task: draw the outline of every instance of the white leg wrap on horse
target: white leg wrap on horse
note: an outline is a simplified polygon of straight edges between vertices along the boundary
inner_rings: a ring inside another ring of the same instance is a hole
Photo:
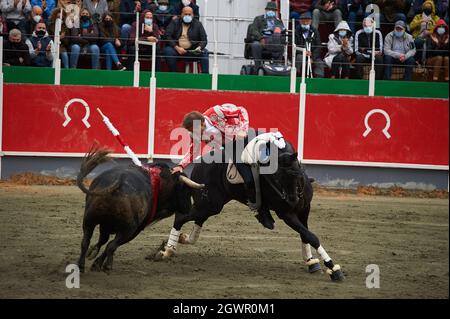
[[[178,231],[174,228],[172,228],[170,233],[169,238],[167,245],[176,248],[179,239],[180,233],[180,231]]]
[[[317,248],[317,252],[325,262],[327,262],[331,260],[331,259],[322,246],[319,246],[318,250]]]
[[[196,224],[194,224],[193,228],[189,236],[189,238],[188,240],[190,244],[195,244],[199,237],[202,227]]]
[[[311,248],[310,244],[308,244],[302,243],[302,252],[303,258],[305,262],[312,258],[312,255]]]

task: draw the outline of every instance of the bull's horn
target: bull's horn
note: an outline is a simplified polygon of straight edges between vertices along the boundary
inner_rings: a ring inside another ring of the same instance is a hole
[[[188,186],[195,189],[202,189],[206,186],[203,184],[199,184],[193,181],[187,177],[182,175],[180,175],[179,178],[180,181],[184,183]]]

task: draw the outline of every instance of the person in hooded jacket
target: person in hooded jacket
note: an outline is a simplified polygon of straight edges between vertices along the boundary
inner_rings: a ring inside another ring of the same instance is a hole
[[[328,52],[324,60],[328,67],[331,68],[331,78],[343,78],[348,79],[350,71],[350,59],[353,52],[353,40],[352,33],[347,22],[343,20],[338,24],[333,33],[329,35],[328,43],[327,44]]]
[[[161,37],[161,34],[159,28],[154,19],[153,13],[149,10],[144,10],[140,16],[138,31],[139,32],[138,37],[139,41],[146,41],[156,43],[158,43]],[[127,70],[133,70],[133,66],[136,58],[135,53],[136,24],[135,22],[132,24],[130,36],[128,40],[128,49]],[[148,58],[152,56],[152,46],[146,45],[139,45],[139,56]],[[155,70],[158,71],[160,70],[160,50],[158,44],[156,47],[156,65]]]
[[[427,65],[433,69],[432,77],[433,81],[438,81],[440,72],[443,67],[444,71],[444,80],[448,82],[449,80],[449,30],[448,26],[442,18],[437,23],[433,31],[428,38],[426,47],[427,47],[426,53],[427,61]]]
[[[53,60],[53,56],[52,52],[53,42],[49,36],[46,26],[44,22],[39,22],[41,23],[36,24],[35,29],[31,37],[26,40],[26,43],[29,48],[29,52],[31,60],[31,64],[34,66],[45,67],[51,67]]]

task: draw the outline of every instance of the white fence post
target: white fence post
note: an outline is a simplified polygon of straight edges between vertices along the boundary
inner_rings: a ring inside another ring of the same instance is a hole
[[[375,48],[376,42],[376,23],[374,18],[373,23],[373,34],[372,45],[371,64],[371,69],[369,75],[369,96],[374,96],[375,94],[375,70],[374,66],[375,62],[375,52],[376,46]]]
[[[305,122],[306,100],[306,84],[305,80],[306,74],[305,75],[306,67],[306,48],[297,48],[297,50],[301,50],[303,54],[302,55],[302,78],[300,86],[300,96],[299,115],[299,119],[298,142],[298,158],[301,162],[304,157],[304,140]]]
[[[54,84],[56,85],[60,85],[61,69],[60,48],[60,42],[61,44],[60,37],[62,21],[62,10],[61,8],[59,17],[56,20],[55,28],[54,41],[54,46],[53,50],[54,54],[53,60],[54,74]]]
[[[295,32],[295,21],[296,20],[292,19],[292,61],[291,72],[290,77],[291,75],[290,82],[290,93],[295,93],[296,87],[296,77],[297,73],[296,64],[296,53]]]
[[[148,162],[153,162],[154,150],[154,145],[155,123],[156,101],[156,69],[155,71],[156,65],[156,47],[157,43],[153,41],[152,46],[152,66],[150,82],[150,98],[149,119],[149,123],[148,146],[148,156],[149,154]]]
[[[212,90],[216,91],[217,89],[218,91],[218,68],[217,53],[218,49],[217,32],[217,26],[216,17],[213,17],[213,21],[214,39],[214,60],[212,72]]]
[[[135,47],[135,60],[134,64],[133,81],[133,87],[139,87],[140,70],[139,55],[139,26],[139,12],[136,12],[136,28]]]

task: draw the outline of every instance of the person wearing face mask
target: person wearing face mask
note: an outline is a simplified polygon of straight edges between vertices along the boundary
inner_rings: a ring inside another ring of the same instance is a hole
[[[170,6],[168,0],[159,0],[157,9],[155,11],[155,16],[156,22],[163,36],[167,27],[172,20],[174,15],[174,12],[173,7]]]
[[[98,23],[100,22],[102,17],[108,10],[108,5],[106,0],[83,0],[83,8],[87,8],[91,14],[91,18],[93,22]]]
[[[417,61],[424,63],[425,54],[423,50],[423,46],[425,42],[427,37],[432,33],[435,26],[439,18],[435,13],[435,5],[433,1],[429,0],[423,3],[422,8],[422,13],[416,15],[410,24],[410,28],[412,36],[413,36],[417,52],[415,57]]]
[[[42,67],[52,67],[53,57],[52,51],[53,43],[47,32],[46,26],[44,22],[39,22],[41,23],[36,24],[34,31],[31,37],[25,41],[28,47],[32,65]]]
[[[191,7],[193,11],[194,18],[198,20],[200,16],[199,11],[199,7],[194,1],[190,0],[180,0],[179,2],[175,4],[174,9],[174,13],[176,16],[180,16],[183,8],[187,6]]]
[[[349,78],[350,64],[350,58],[353,53],[353,40],[352,33],[346,21],[341,21],[335,29],[333,33],[329,35],[329,39],[327,44],[328,52],[324,59],[324,60],[327,65],[331,70],[332,75],[331,78],[339,78],[339,77],[347,79]]]
[[[176,65],[178,59],[182,58],[199,60],[202,73],[209,73],[209,54],[206,48],[207,44],[207,34],[201,22],[193,17],[194,13],[193,10],[189,5],[183,8],[180,18],[172,20],[172,22],[167,27],[165,35],[167,42],[162,55],[165,57],[170,72],[176,72]]]
[[[144,10],[140,17],[138,30],[139,34],[138,37],[140,41],[145,41],[149,42],[158,43],[161,37],[161,34],[158,26],[155,21],[153,13],[149,10]],[[135,49],[136,27],[136,23],[133,23],[131,30],[130,37],[128,41],[128,49],[127,70],[133,70],[135,59]],[[152,47],[147,45],[139,45],[139,58],[145,58],[150,59],[152,55]],[[156,64],[155,71],[158,72],[160,71],[160,53],[159,44],[156,47]]]
[[[28,38],[32,34],[35,28],[36,24],[42,21],[45,22],[43,18],[43,11],[41,7],[39,6],[33,6],[31,11],[28,17],[28,19],[26,23],[26,27]]]
[[[399,19],[395,24],[394,30],[386,35],[384,42],[384,62],[385,66],[384,75],[384,79],[390,80],[392,75],[392,65],[405,65],[404,80],[409,81],[412,79],[413,66],[415,65],[415,61],[414,57],[416,53],[416,50],[413,38],[410,34],[406,33],[406,23]]]
[[[3,48],[3,62],[5,66],[30,66],[31,64],[30,56],[29,52],[29,48],[22,40],[22,35],[19,29],[15,29],[10,30],[8,40],[4,41]]]
[[[19,29],[24,37],[26,37],[28,33],[26,26],[27,19],[27,15],[31,12],[31,5],[29,0],[1,0],[0,6],[0,10],[5,18],[7,23],[7,29],[10,30],[15,29]]]
[[[438,81],[440,72],[443,70],[444,76],[444,80],[448,82],[449,80],[449,30],[448,26],[442,18],[437,23],[433,31],[427,40],[427,49],[426,54],[427,62],[427,66],[432,67],[432,77],[433,81]]]
[[[317,0],[315,8],[313,11],[313,15],[312,24],[315,29],[318,29],[319,25],[321,21],[334,21],[335,27],[342,21],[342,12],[339,7],[339,0]]]
[[[71,28],[70,31],[71,46],[70,53],[70,68],[77,68],[78,60],[80,53],[89,54],[91,59],[91,65],[93,69],[100,69],[100,59],[99,61],[100,50],[98,44],[99,32],[98,28],[98,24],[92,21],[90,12],[85,8],[80,11],[80,28]]]
[[[114,22],[112,14],[107,12],[102,16],[102,21],[99,25],[99,29],[100,39],[99,43],[101,52],[105,53],[105,57],[106,67],[107,70],[112,70],[113,62],[117,70],[122,71],[127,70],[121,63],[118,58],[116,49],[120,48],[122,44],[119,39],[120,33],[120,29]]]
[[[263,58],[274,60],[281,60],[284,53],[284,43],[285,37],[280,34],[286,30],[282,21],[277,16],[278,7],[276,2],[270,1],[266,5],[264,15],[260,15],[255,17],[252,24],[249,26],[247,40],[250,45],[251,54],[255,61],[255,66],[257,69],[263,64]]]
[[[33,6],[37,6],[41,7],[43,11],[42,16],[43,17],[45,22],[47,23],[50,16],[57,3],[57,0],[30,0],[31,5]]]
[[[306,55],[311,59],[314,77],[319,78],[324,77],[324,64],[321,58],[321,44],[320,35],[319,31],[315,29],[311,25],[312,17],[310,12],[306,11],[299,16],[300,23],[296,28],[295,38],[295,42],[298,47],[307,48]],[[302,67],[302,52],[298,52],[296,57],[297,65],[297,72],[301,73]]]
[[[374,31],[372,18],[364,18],[362,24],[363,28],[357,31],[355,35],[356,70],[358,79],[363,79],[363,66],[366,65],[371,64],[372,58],[373,33]],[[382,54],[383,50],[383,38],[382,34],[379,30],[375,30],[375,65],[376,79],[379,80],[383,79],[383,58]]]

